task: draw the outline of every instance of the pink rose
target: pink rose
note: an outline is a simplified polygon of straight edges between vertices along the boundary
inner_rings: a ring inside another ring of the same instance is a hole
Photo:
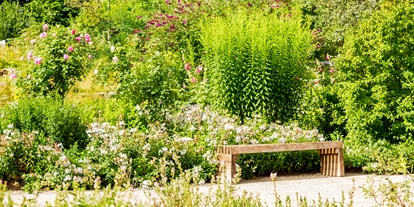
[[[113,62],[118,62],[119,61],[118,57],[114,56],[113,58]]]
[[[73,46],[69,46],[68,49],[69,52],[73,52],[74,49]]]
[[[80,36],[75,38],[76,42],[80,42],[81,41],[81,37]]]
[[[203,68],[203,66],[199,65],[196,70],[195,72],[198,74],[201,73],[201,72]]]
[[[30,60],[32,56],[32,52],[29,51],[27,55],[27,59]]]
[[[39,65],[40,63],[41,65],[42,58],[41,57],[37,57],[36,59],[35,57],[35,64]]]
[[[184,66],[185,70],[190,70],[191,68],[191,67],[190,63],[186,63],[188,64],[184,64],[186,65]]]
[[[48,25],[46,24],[43,25],[43,30],[47,30],[48,29]]]
[[[35,45],[36,39],[32,39],[30,42],[33,46],[34,43]]]
[[[73,29],[72,31],[71,29],[71,34],[75,34],[76,32],[77,31]]]
[[[65,59],[63,60],[68,60],[69,56],[68,54],[64,54],[63,58]]]
[[[9,79],[13,79],[17,78],[17,74],[13,73],[11,73],[9,77],[11,78]]]
[[[92,59],[92,55],[89,54],[88,57],[90,59]]]
[[[46,34],[48,33],[44,32],[40,34],[40,38],[44,38],[48,35]]]
[[[85,34],[85,36],[84,37],[86,42],[90,42],[91,39],[89,34]]]

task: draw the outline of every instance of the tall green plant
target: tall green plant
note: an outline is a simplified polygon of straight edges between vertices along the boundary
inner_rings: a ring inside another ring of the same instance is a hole
[[[276,7],[270,10],[254,10],[240,9],[226,17],[220,17],[205,21],[202,28],[201,41],[207,53],[205,60],[206,70],[210,100],[217,106],[224,108],[243,119],[250,116],[254,113],[264,114],[268,119],[285,121],[293,116],[301,98],[303,81],[306,80],[307,74],[306,63],[312,51],[311,36],[308,25],[303,25],[301,13],[296,9],[285,7]]]
[[[336,90],[344,110],[344,115],[336,119],[337,122],[345,122],[349,139],[369,140],[385,139],[392,142],[397,142],[412,138],[414,133],[414,117],[413,112],[414,106],[413,97],[414,85],[414,40],[413,36],[414,30],[414,1],[410,0],[398,4],[384,3],[381,10],[375,13],[368,19],[360,23],[357,29],[353,30],[346,38],[342,56],[337,61],[339,81]]]

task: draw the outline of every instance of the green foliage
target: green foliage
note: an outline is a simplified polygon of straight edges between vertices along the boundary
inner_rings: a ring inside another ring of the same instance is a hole
[[[31,0],[29,3],[25,4],[25,7],[29,8],[31,12],[31,17],[35,19],[38,23],[44,22],[53,25],[57,24],[65,26],[69,26],[71,18],[75,18],[79,11],[79,9],[68,4],[69,1],[65,0]]]
[[[392,143],[413,139],[413,117],[412,113],[413,105],[413,72],[414,56],[413,51],[414,40],[412,36],[414,29],[414,2],[407,1],[399,4],[384,3],[381,10],[375,13],[368,19],[363,21],[347,36],[341,57],[337,59],[338,77],[338,83],[334,89],[337,93],[340,103],[343,108],[343,115],[334,119],[338,123],[344,123],[348,133],[346,139],[364,141],[384,139]]]
[[[374,12],[379,9],[379,7],[381,0],[370,0],[366,1],[362,0],[333,0],[329,1],[321,0],[299,0],[305,15],[311,18],[314,37],[315,41],[319,42],[316,52],[318,57],[324,57],[326,54],[337,55],[339,49],[343,46],[346,32],[351,29],[357,26],[359,21],[369,16]]]
[[[64,104],[61,101],[50,98],[28,98],[19,100],[19,102],[7,105],[2,112],[2,117],[3,116],[0,129],[6,129],[8,125],[12,126],[20,131],[25,132],[37,131],[44,136],[49,138],[54,142],[62,143],[65,148],[69,148],[76,143],[81,147],[85,147],[89,140],[86,134],[86,126],[81,121],[81,115],[79,110],[76,106]]]
[[[89,35],[76,34],[75,30],[70,30],[64,27],[55,27],[51,28],[46,24],[39,38],[30,40],[30,44],[27,55],[27,61],[30,61],[29,68],[21,71],[17,85],[23,94],[38,96],[45,96],[50,94],[59,96],[60,98],[64,98],[74,84],[85,76],[87,69],[87,59],[93,46]],[[25,40],[27,45],[29,41]],[[26,58],[22,57],[22,61]]]
[[[19,35],[21,30],[29,26],[33,21],[31,17],[32,13],[25,7],[20,5],[19,2],[6,0],[1,2],[0,7],[0,40],[3,40],[16,37]]]
[[[303,81],[307,78],[307,71],[305,65],[312,51],[311,36],[307,26],[302,24],[302,16],[296,8],[278,7],[269,11],[260,9],[249,11],[245,9],[241,9],[226,17],[213,18],[204,22],[201,29],[202,33],[201,40],[207,54],[204,60],[206,65],[207,81],[210,99],[215,105],[228,110],[232,113],[237,115],[243,120],[255,113],[263,114],[270,120],[280,120],[285,121],[293,117],[302,96]]]

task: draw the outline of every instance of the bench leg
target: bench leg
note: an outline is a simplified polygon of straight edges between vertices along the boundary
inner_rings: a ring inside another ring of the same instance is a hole
[[[223,162],[224,162],[225,168],[225,174],[227,181],[232,184],[234,183],[233,180],[236,173],[236,163],[239,157],[239,155],[226,154],[223,154],[219,155],[219,160]]]
[[[344,176],[344,166],[343,149],[322,149],[317,151],[320,155],[320,167],[321,173],[322,175],[331,176],[341,177]]]

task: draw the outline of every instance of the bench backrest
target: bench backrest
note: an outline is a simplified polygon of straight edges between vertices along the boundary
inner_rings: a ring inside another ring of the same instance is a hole
[[[273,144],[267,144],[245,145],[225,145],[216,147],[217,152],[221,154],[250,154],[255,153],[274,152],[297,151],[307,150],[326,149],[330,149],[334,148],[336,149],[343,148],[343,143],[340,141],[328,141],[326,142],[319,142],[299,143],[295,143]]]

